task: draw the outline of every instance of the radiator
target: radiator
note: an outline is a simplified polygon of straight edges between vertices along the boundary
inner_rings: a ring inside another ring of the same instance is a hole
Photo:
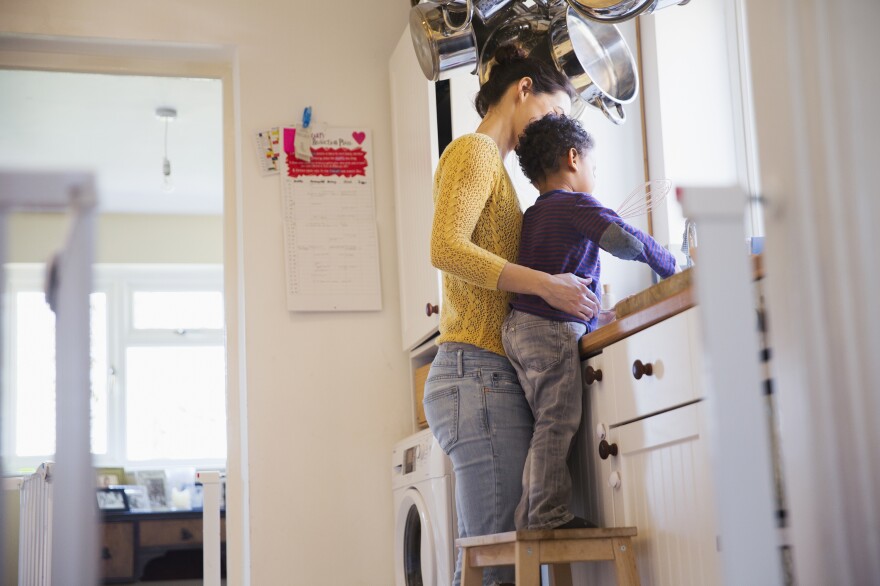
[[[52,550],[52,523],[53,491],[52,472],[54,463],[48,462],[40,465],[36,472],[23,480],[20,491],[20,516],[18,580],[19,586],[51,586]]]

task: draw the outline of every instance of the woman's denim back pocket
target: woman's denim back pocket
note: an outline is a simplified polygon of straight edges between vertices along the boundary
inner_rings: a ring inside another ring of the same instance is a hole
[[[448,453],[458,440],[460,397],[459,389],[454,378],[441,378],[433,380],[429,378],[426,383],[424,399],[423,403],[427,420],[431,429],[441,448]]]

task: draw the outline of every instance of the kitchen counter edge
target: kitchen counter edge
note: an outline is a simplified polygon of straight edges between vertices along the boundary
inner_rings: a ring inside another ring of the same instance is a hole
[[[584,336],[579,343],[579,350],[581,361],[599,353],[606,347],[612,344],[697,305],[695,289],[693,285],[680,292],[641,310],[614,321]],[[763,277],[763,264],[761,255],[752,256],[754,279],[759,279]]]

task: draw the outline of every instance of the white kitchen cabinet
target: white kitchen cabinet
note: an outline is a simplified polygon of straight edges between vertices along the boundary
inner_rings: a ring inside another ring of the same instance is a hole
[[[599,423],[609,421],[614,410],[614,395],[608,379],[605,375],[606,368],[605,355],[599,354],[581,364],[584,383],[582,425],[573,439],[572,454],[569,460],[573,487],[587,487],[583,490],[574,489],[573,493],[574,501],[572,507],[575,514],[597,523],[601,520],[609,524],[608,519],[613,517],[613,507],[603,511],[597,508],[605,502],[608,495],[607,486],[598,479],[607,479],[611,463],[594,458],[598,442],[595,429]]]
[[[607,433],[607,422],[612,421],[616,407],[615,397],[611,380],[607,373],[610,365],[605,354],[599,354],[583,362],[581,366],[584,386],[582,425],[573,441],[572,452],[569,461],[573,487],[572,512],[602,527],[623,525],[614,519],[614,492],[608,481],[612,468],[613,461],[597,458],[596,451],[600,440],[596,427],[602,425]],[[572,580],[575,585],[616,584],[614,568],[612,562],[573,564],[572,569]]]
[[[605,505],[614,507],[614,524],[638,527],[638,535],[634,540],[642,585],[706,586],[720,583],[713,491],[707,444],[705,402],[699,402],[610,429],[606,441],[617,448],[617,456],[608,456],[615,485]]]
[[[635,526],[639,530],[634,541],[642,585],[708,585],[720,583],[713,490],[706,432],[706,409],[699,372],[700,353],[696,335],[697,309],[691,309],[617,342],[582,364],[586,405],[582,429],[576,439],[573,454],[581,462],[573,462],[576,504],[584,501],[584,510],[593,514],[599,526]],[[575,584],[607,585],[616,584],[611,563],[579,564],[572,573]],[[634,379],[631,363],[638,358],[657,367],[651,376]],[[607,458],[601,459],[598,448],[603,440],[607,443]],[[602,380],[588,383],[600,368]]]
[[[409,350],[428,338],[439,326],[439,313],[426,314],[427,305],[439,308],[441,295],[439,272],[431,265],[429,247],[432,211],[432,179],[437,160],[438,143],[434,84],[426,79],[419,66],[407,27],[389,61],[394,185],[395,193],[399,282],[403,350]]]

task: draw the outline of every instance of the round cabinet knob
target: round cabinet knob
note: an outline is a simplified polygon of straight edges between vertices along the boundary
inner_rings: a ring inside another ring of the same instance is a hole
[[[606,427],[604,423],[598,423],[596,426],[596,431],[597,439],[601,440],[605,439],[607,434]]]
[[[618,448],[617,444],[609,444],[604,438],[599,444],[598,449],[600,458],[604,460],[611,456],[618,456]]]
[[[611,488],[615,489],[619,489],[621,485],[621,477],[619,471],[613,471],[609,476],[608,483]]]
[[[602,369],[595,369],[591,366],[587,366],[584,372],[584,380],[587,385],[591,385],[595,382],[602,381]]]
[[[633,364],[632,371],[634,378],[638,380],[642,378],[642,376],[649,376],[653,375],[653,366],[650,362],[646,363],[642,363],[640,360],[636,360]]]
[[[432,305],[430,302],[426,304],[426,315],[429,317],[434,314],[438,314],[439,316],[439,306],[437,305]]]

